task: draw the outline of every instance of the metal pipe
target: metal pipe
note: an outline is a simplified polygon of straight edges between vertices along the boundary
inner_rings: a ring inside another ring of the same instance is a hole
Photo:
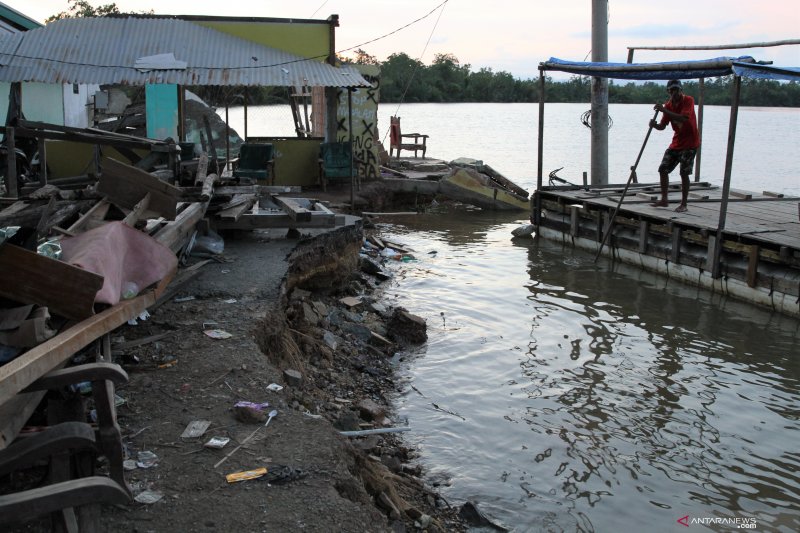
[[[538,137],[537,148],[538,152],[537,171],[537,188],[534,193],[533,212],[531,219],[532,223],[538,228],[540,222],[541,196],[540,196],[543,184],[543,147],[544,125],[545,80],[544,71],[540,69],[540,83],[538,129]]]

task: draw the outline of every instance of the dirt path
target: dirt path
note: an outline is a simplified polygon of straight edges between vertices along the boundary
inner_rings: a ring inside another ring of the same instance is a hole
[[[286,286],[331,285],[331,277],[307,274],[314,256],[334,270],[343,266],[326,264],[325,254],[325,238],[312,239],[309,245],[285,238],[285,229],[278,234],[261,231],[225,237],[225,262],[210,262],[168,302],[155,310],[149,320],[119,329],[112,345],[166,333],[163,338],[116,354],[130,375],[130,382],[116,391],[125,401],[117,411],[129,457],[136,460],[141,452],[152,452],[158,459],[155,467],[130,469],[126,478],[139,499],[149,495],[158,500],[153,503],[133,503],[124,507],[104,508],[102,519],[108,532],[354,531],[462,531],[454,512],[423,486],[407,452],[393,435],[348,440],[333,426],[355,421],[361,428],[381,423],[367,420],[359,406],[366,399],[385,409],[382,390],[392,384],[392,369],[387,360],[393,346],[376,346],[359,338],[355,322],[383,333],[387,318],[368,306],[373,280],[339,279],[344,287],[362,286],[364,305],[350,310],[337,302],[346,292],[294,290],[285,295]],[[266,403],[278,413],[265,429],[261,420],[243,421],[233,406],[240,401]],[[266,476],[236,483],[226,483],[226,474],[263,468],[269,470]],[[181,437],[189,423],[206,420],[210,426],[200,438]],[[203,446],[212,436],[232,439],[225,448],[217,450]],[[298,384],[287,383],[282,372],[291,366],[302,376]],[[222,458],[255,432],[253,438],[215,468]],[[230,338],[211,338],[206,330],[220,330]],[[278,392],[268,389],[272,383],[285,387]],[[286,258],[294,250],[292,267]]]

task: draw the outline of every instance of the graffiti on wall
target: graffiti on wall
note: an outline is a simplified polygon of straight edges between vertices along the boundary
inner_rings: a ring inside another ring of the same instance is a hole
[[[373,85],[369,88],[357,88],[352,94],[353,157],[361,163],[357,166],[362,177],[375,178],[379,176],[377,113],[379,94],[379,77],[364,74],[364,78]],[[349,138],[349,127],[351,120],[348,114],[348,96],[347,89],[343,89],[338,92],[337,122],[336,142],[347,142]]]

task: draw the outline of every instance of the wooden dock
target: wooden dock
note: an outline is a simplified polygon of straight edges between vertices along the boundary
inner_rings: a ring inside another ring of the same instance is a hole
[[[680,200],[680,182],[670,183],[670,208],[654,208],[649,204],[659,198],[659,184],[633,184],[620,205],[624,184],[582,188],[572,187],[546,187],[536,193],[532,219],[538,226],[538,236],[560,240],[597,253],[605,236],[606,242],[601,251],[603,255],[744,300],[790,315],[800,317],[800,199],[766,191],[759,193],[730,189],[723,230],[719,232],[722,189],[704,182],[692,183],[688,212],[678,213],[674,211]],[[608,222],[618,204],[619,210],[612,226]],[[721,245],[717,251],[717,235],[721,235]]]

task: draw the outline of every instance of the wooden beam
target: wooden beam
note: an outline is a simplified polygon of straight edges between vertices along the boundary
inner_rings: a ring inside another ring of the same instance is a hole
[[[123,301],[74,325],[65,331],[26,352],[15,359],[0,367],[0,405],[3,405],[32,383],[96,339],[118,327],[143,312],[156,300],[156,291],[148,291],[132,299]]]
[[[123,223],[129,226],[133,227],[137,221],[141,218],[143,214],[148,208],[151,196],[151,192],[147,192],[142,199],[131,211],[123,220]]]
[[[297,222],[307,222],[311,220],[311,211],[308,209],[300,205],[300,200],[295,198],[290,198],[273,195],[272,199],[278,206],[282,207],[291,219]]]
[[[244,214],[251,209],[257,200],[256,195],[235,195],[229,202],[222,206],[221,210],[216,213],[218,218],[237,220]]]
[[[182,248],[185,240],[189,237],[195,226],[204,216],[206,207],[205,203],[192,203],[171,221],[152,236],[158,241],[168,247],[175,253]]]
[[[103,284],[103,277],[93,273],[57,260],[49,258],[7,243],[0,246],[0,279],[14,281],[0,284],[0,295],[22,303],[34,303],[47,307],[51,312],[68,318],[81,320],[92,315],[95,296]]]
[[[150,210],[170,220],[174,220],[176,215],[176,207],[180,193],[179,189],[161,180],[142,170],[109,158],[104,158],[102,164],[102,171],[98,185],[98,191],[107,196],[111,202],[128,209],[132,209],[147,193],[151,194],[149,205]]]
[[[756,287],[758,272],[759,253],[760,249],[758,245],[751,245],[750,248],[748,265],[746,277],[748,286],[752,288]]]
[[[674,225],[672,229],[671,250],[671,261],[674,263],[678,263],[679,258],[680,254],[680,248],[682,240],[682,229],[679,225]]]
[[[213,225],[218,229],[246,229],[269,228],[314,228],[333,227],[344,224],[345,220],[344,215],[323,214],[317,215],[312,215],[312,219],[307,222],[299,222],[292,220],[287,214],[244,214],[236,221],[217,219],[213,219]]]
[[[647,249],[649,240],[649,236],[650,222],[642,220],[639,224],[639,240],[638,251],[643,254],[647,252]]]
[[[575,205],[570,205],[570,235],[573,237],[577,237],[579,234],[580,216],[580,212],[581,206]]]
[[[104,198],[91,207],[89,210],[67,229],[70,232],[75,233],[79,233],[93,229],[102,223],[111,205],[108,199]]]

